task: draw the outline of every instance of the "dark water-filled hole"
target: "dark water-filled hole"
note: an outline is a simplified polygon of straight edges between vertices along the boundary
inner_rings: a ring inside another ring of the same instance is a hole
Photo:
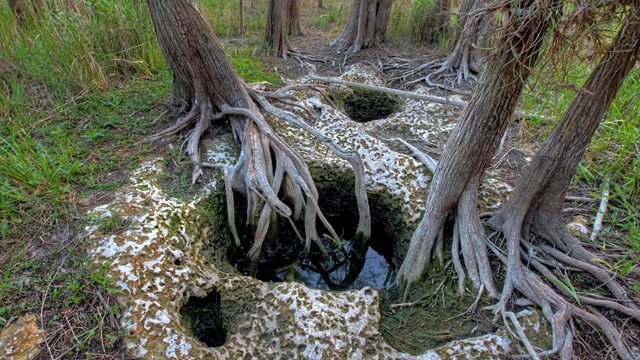
[[[354,121],[359,122],[367,122],[379,119],[383,119],[393,114],[402,110],[402,103],[398,97],[380,92],[357,89],[341,93],[335,93],[334,96],[339,104],[347,115]]]
[[[391,289],[395,277],[394,248],[398,234],[397,228],[401,224],[392,224],[398,220],[398,215],[376,196],[369,196],[372,218],[372,236],[368,248],[361,252],[364,256],[358,255],[353,241],[358,222],[358,215],[354,196],[350,194],[352,187],[337,189],[338,183],[318,183],[320,195],[320,206],[329,221],[340,236],[340,246],[336,245],[336,241],[327,236],[321,240],[328,253],[329,257],[323,257],[317,246],[312,244],[310,254],[305,254],[304,245],[286,221],[280,221],[277,234],[269,241],[265,241],[259,261],[253,262],[245,257],[252,244],[251,237],[244,233],[243,248],[232,247],[229,252],[229,261],[240,272],[267,282],[297,281],[314,288],[325,290],[339,290],[358,289],[367,286],[379,289]],[[242,222],[238,222],[238,228],[242,228]]]
[[[223,345],[225,341],[226,334],[226,330],[223,325],[222,314],[220,308],[220,296],[217,291],[213,290],[204,298],[198,297],[190,297],[187,302],[180,310],[183,325],[190,329],[194,336],[208,346],[215,347]]]

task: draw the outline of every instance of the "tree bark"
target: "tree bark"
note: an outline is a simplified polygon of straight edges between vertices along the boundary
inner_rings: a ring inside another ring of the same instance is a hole
[[[290,46],[287,37],[288,22],[287,19],[288,9],[287,11],[288,0],[269,0],[268,11],[266,25],[266,44],[268,49],[276,54],[276,56],[286,59],[290,50]]]
[[[594,299],[584,296],[580,298],[580,302],[607,307],[640,320],[640,312],[635,302],[630,299],[623,288],[608,269],[593,261],[597,256],[586,249],[575,239],[571,237],[562,220],[562,207],[570,182],[583,155],[600,122],[635,63],[640,52],[640,1],[635,1],[618,35],[550,135],[525,171],[521,181],[502,209],[489,221],[492,226],[502,230],[507,241],[507,271],[501,303],[503,307],[514,288],[546,310],[546,316],[554,325],[554,349],[558,349],[563,357],[570,358],[573,353],[572,335],[567,331],[569,318],[577,316],[603,331],[622,359],[629,359],[633,357],[618,332],[609,320],[592,308],[582,309],[567,301],[545,284],[539,276],[525,269],[521,257],[534,266],[539,273],[548,278],[555,276],[553,272],[530,255],[532,251],[571,267],[579,269],[589,274],[606,286],[618,301],[611,301],[604,305]],[[534,234],[549,242],[551,246],[537,241],[535,246],[529,240]]]
[[[287,32],[289,36],[304,36],[302,29],[300,17],[300,0],[286,0],[287,12],[287,16],[288,30]]]
[[[334,47],[339,51],[345,51],[348,53],[355,53],[363,49],[375,46],[383,41],[385,37],[388,19],[392,9],[393,0],[354,0],[346,27],[340,36],[332,41],[330,45]]]
[[[318,219],[328,234],[335,238],[339,237],[318,206],[318,192],[304,160],[273,130],[259,110],[257,103],[266,112],[304,129],[324,144],[336,155],[350,162],[355,170],[356,197],[360,215],[355,242],[366,248],[371,235],[371,222],[364,178],[364,167],[357,153],[344,151],[329,139],[293,114],[277,109],[266,100],[265,96],[253,90],[248,90],[233,68],[218,39],[195,3],[190,0],[147,0],[151,16],[161,48],[169,67],[173,71],[174,95],[182,97],[183,101],[191,106],[190,110],[171,127],[148,139],[152,140],[175,133],[194,125],[187,140],[186,151],[195,165],[191,181],[196,181],[202,173],[203,165],[200,160],[199,140],[214,120],[226,116],[236,137],[241,143],[241,152],[237,163],[225,171],[229,224],[238,246],[240,241],[235,231],[233,189],[243,194],[247,199],[247,222],[255,236],[248,255],[253,261],[258,259],[269,230],[276,222],[279,216],[294,224],[293,220],[303,220],[304,232],[294,229],[297,234],[303,233],[306,251],[314,242],[322,251],[324,247],[319,237],[316,224]]]
[[[409,285],[420,279],[430,262],[434,248],[438,251],[441,231],[448,213],[457,209],[459,214],[475,213],[475,199],[468,194],[475,194],[481,176],[488,165],[510,120],[525,82],[535,63],[557,1],[551,0],[521,1],[521,8],[505,10],[508,21],[499,40],[501,47],[490,59],[478,87],[448,140],[434,176],[426,203],[426,212],[412,238],[407,255],[398,273],[399,280]],[[482,285],[496,296],[482,234],[476,234],[468,229],[476,229],[479,219],[475,216],[458,216],[459,240],[469,275],[477,288]],[[517,12],[526,13],[518,17]],[[454,252],[453,257],[460,256]]]
[[[480,38],[483,29],[487,27],[487,13],[481,9],[488,2],[485,0],[465,0],[462,5],[460,12],[459,25],[459,36],[455,48],[437,72],[452,71],[457,71],[457,82],[463,82],[468,81],[474,78],[474,74],[479,72],[483,60],[486,56],[485,51],[478,48],[477,44]]]

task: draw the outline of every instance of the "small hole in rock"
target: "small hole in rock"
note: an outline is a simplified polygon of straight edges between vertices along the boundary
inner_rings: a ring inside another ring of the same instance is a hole
[[[314,288],[325,290],[345,290],[362,288],[368,286],[379,289],[388,289],[392,287],[396,269],[393,258],[394,254],[394,245],[401,231],[401,212],[389,207],[389,201],[382,201],[385,196],[370,194],[369,199],[372,218],[372,235],[368,248],[358,254],[353,241],[358,223],[358,215],[352,180],[335,178],[330,181],[315,181],[318,188],[321,209],[340,237],[338,246],[336,240],[325,235],[321,240],[329,256],[323,256],[316,245],[312,245],[308,256],[304,254],[304,245],[286,221],[279,221],[277,234],[264,243],[259,260],[253,262],[245,257],[252,245],[251,237],[245,229],[243,248],[231,248],[229,256],[230,263],[243,274],[252,276],[267,282],[297,281]],[[245,218],[237,222],[237,230],[244,229]],[[245,214],[244,209],[235,214]]]
[[[402,102],[395,96],[375,91],[371,91],[359,89],[340,93],[334,93],[333,96],[351,120],[362,123],[386,118],[393,114],[402,110]]]
[[[190,329],[194,336],[208,346],[215,347],[223,345],[226,337],[226,330],[223,325],[222,314],[220,308],[220,296],[217,291],[213,290],[204,298],[198,297],[190,297],[187,302],[180,310],[183,325]]]
[[[176,266],[180,266],[182,263],[183,262],[179,259],[176,259],[175,258],[174,263]]]

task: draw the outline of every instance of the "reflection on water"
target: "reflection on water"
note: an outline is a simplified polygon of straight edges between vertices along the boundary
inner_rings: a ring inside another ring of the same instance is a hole
[[[378,289],[390,289],[394,284],[396,266],[391,261],[391,254],[385,257],[369,246],[364,259],[359,258],[350,247],[351,243],[347,242],[343,250],[335,248],[333,252],[329,254],[329,259],[323,258],[317,253],[313,253],[306,257],[298,251],[296,259],[292,258],[293,252],[281,253],[267,260],[263,255],[260,261],[252,266],[251,262],[242,256],[232,257],[232,262],[235,268],[245,275],[253,276],[261,280],[272,283],[287,281],[295,281],[303,283],[310,287],[323,290],[341,290],[358,289],[368,286]]]
[[[387,261],[384,257],[370,247],[366,254],[364,265],[354,281],[341,290],[358,289],[368,286],[378,289],[391,289],[395,276],[395,266]],[[303,259],[302,266],[296,267],[296,280],[302,282],[311,287],[323,290],[333,290],[334,288],[327,283],[316,267],[305,264],[312,261]],[[346,260],[339,268],[329,274],[330,279],[335,283],[339,283],[347,276],[349,264]]]

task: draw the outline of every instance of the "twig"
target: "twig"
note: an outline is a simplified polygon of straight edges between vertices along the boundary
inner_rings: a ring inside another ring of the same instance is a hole
[[[399,138],[393,138],[389,141],[396,141],[400,142],[411,150],[418,159],[428,168],[430,172],[435,173],[437,165],[437,161],[428,155],[409,143],[403,139]]]
[[[607,210],[607,206],[610,193],[609,190],[609,181],[608,177],[605,177],[603,187],[604,185],[604,189],[602,195],[601,200],[597,214],[594,222],[593,229],[590,239],[591,241],[595,241],[602,226],[603,219],[605,214]]]
[[[565,201],[570,202],[574,201],[577,202],[590,203],[594,201],[594,199],[588,197],[570,196],[566,196],[565,199]]]
[[[458,107],[463,107],[467,106],[468,102],[447,97],[441,97],[437,96],[420,94],[412,92],[394,89],[386,87],[371,85],[331,78],[315,76],[310,76],[307,81],[315,81],[331,83],[365,90],[382,92],[387,94],[427,101]],[[519,111],[515,111],[515,115],[525,118],[538,118],[548,120],[551,118],[536,114],[526,113]]]
[[[528,339],[517,318],[513,312],[507,310],[506,314],[509,319],[512,323],[514,327],[521,342],[522,342],[532,359],[539,360],[539,357],[532,345]]]

